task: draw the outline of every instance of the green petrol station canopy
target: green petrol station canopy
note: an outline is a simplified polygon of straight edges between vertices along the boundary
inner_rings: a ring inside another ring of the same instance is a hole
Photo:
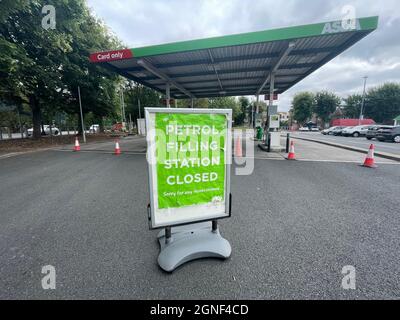
[[[366,36],[377,28],[378,16],[349,20],[328,22],[247,33],[135,48],[94,53],[90,55],[91,62],[101,64],[127,78],[163,93],[169,88],[171,97],[179,99],[230,96],[256,95],[269,94],[271,85],[276,95],[284,92]]]

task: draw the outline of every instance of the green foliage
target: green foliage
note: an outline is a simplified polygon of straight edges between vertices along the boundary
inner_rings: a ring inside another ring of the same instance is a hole
[[[77,96],[77,87],[81,86],[84,113],[91,112],[99,116],[109,114],[113,109],[117,100],[115,87],[119,84],[119,77],[94,64],[90,64],[88,59],[89,53],[98,50],[121,47],[119,41],[111,36],[103,24],[91,15],[84,0],[55,0],[50,3],[56,8],[56,30],[42,28],[42,7],[48,3],[43,0],[34,0],[30,1],[0,1],[1,22],[0,27],[0,94],[0,99],[4,101],[12,101],[20,104],[28,101],[32,111],[34,126],[34,136],[40,136],[41,113],[50,115],[56,111],[64,111],[68,113],[77,113],[78,109]]]
[[[341,99],[336,94],[325,91],[321,91],[323,92],[318,92],[315,96],[314,100],[315,99],[313,108],[313,112],[325,123],[329,121],[331,115],[336,109],[336,108],[340,106]]]
[[[157,92],[151,89],[135,83],[131,81],[127,83],[124,91],[125,111],[128,120],[131,113],[132,121],[134,121],[139,118],[139,99],[140,101],[140,116],[144,119],[144,108],[149,107],[161,107],[160,101],[161,95]]]
[[[293,104],[293,118],[301,124],[303,124],[310,118],[311,118],[314,105],[314,96],[312,93],[308,92],[302,92],[296,94],[293,99],[292,106]]]
[[[366,97],[364,113],[366,117],[374,119],[378,123],[393,124],[393,119],[400,114],[400,83],[386,83],[383,85],[369,90]]]
[[[362,95],[358,94],[353,94],[344,99],[345,106],[344,104],[344,116],[348,118],[359,118],[361,108],[362,100]]]
[[[235,97],[218,97],[216,98],[210,98],[209,101],[209,106],[207,106],[211,109],[232,109],[234,123],[236,126],[242,124],[244,120],[245,116],[245,114],[243,111],[242,106],[239,102]]]

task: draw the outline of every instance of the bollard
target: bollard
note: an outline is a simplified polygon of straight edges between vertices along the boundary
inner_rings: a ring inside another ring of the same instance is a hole
[[[290,137],[290,133],[287,133],[286,146],[286,153],[289,153]]]

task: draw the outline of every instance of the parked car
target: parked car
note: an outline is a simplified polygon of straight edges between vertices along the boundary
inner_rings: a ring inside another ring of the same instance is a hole
[[[376,134],[376,138],[380,141],[386,141],[384,140],[392,141],[396,143],[400,143],[400,126],[397,126],[389,128],[384,128],[378,129],[377,133]]]
[[[348,127],[342,130],[342,136],[352,136],[354,137],[365,136],[368,130],[371,126],[369,125],[362,125],[360,126]]]
[[[332,127],[331,127],[327,129],[325,129],[321,131],[321,134],[326,135],[331,135],[333,130],[336,130],[334,129],[338,128],[338,126],[334,126]]]
[[[100,125],[96,124],[92,125],[91,125],[89,129],[89,133],[96,133],[100,132]]]
[[[369,128],[366,134],[366,139],[370,140],[374,138],[376,138],[377,131],[380,129],[390,129],[394,127],[392,126],[374,125]]]
[[[41,135],[50,135],[50,126],[48,125],[43,125],[44,132],[42,129],[42,126],[41,129]],[[52,135],[56,136],[60,134],[60,130],[56,127],[52,126],[51,129],[51,131]],[[31,128],[27,130],[28,136],[32,136],[33,134],[33,128]]]
[[[347,127],[339,126],[337,127],[336,128],[332,130],[330,134],[335,136],[339,136],[343,133],[341,132]]]
[[[306,132],[314,132],[319,131],[319,128],[315,126],[310,126],[312,127],[307,126],[305,127],[301,127],[300,126],[299,131]]]

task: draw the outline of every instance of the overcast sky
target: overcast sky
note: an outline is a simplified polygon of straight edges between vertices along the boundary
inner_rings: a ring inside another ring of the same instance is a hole
[[[280,96],[278,104],[281,111],[289,110],[294,93],[306,90],[314,91],[325,90],[333,91],[343,97],[349,94],[362,92],[363,76],[368,75],[367,87],[381,84],[386,81],[400,81],[400,0],[360,0],[356,1],[326,0],[163,0],[87,0],[94,14],[103,20],[116,35],[130,48],[176,41],[247,32],[304,24],[336,20],[340,20],[343,16],[342,10],[344,6],[353,6],[357,17],[380,15],[378,29],[342,54]]]

